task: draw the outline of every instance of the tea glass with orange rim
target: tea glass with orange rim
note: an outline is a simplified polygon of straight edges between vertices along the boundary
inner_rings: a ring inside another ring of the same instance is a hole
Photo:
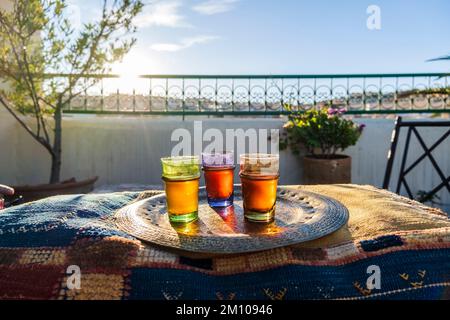
[[[198,196],[200,173],[200,165],[198,156],[177,156],[171,157],[161,158],[162,168],[162,177],[164,184],[169,220],[174,223],[186,223],[194,221],[198,219]]]
[[[234,188],[233,184],[235,164],[234,163],[234,153],[231,151],[226,151],[224,152],[202,153],[202,169],[204,173],[208,203],[212,208],[225,207],[231,206],[233,203],[233,194]]]
[[[277,193],[277,188],[279,176],[279,154],[272,154],[255,153],[251,154],[244,154],[240,155],[240,170],[239,175],[241,180],[244,212],[245,219],[252,222],[270,222],[274,220],[275,214],[275,208]]]

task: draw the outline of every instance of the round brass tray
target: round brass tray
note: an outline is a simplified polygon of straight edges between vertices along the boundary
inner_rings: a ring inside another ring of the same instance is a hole
[[[260,251],[299,243],[319,238],[336,231],[348,221],[348,211],[342,204],[335,200],[318,194],[285,187],[278,188],[274,222],[266,224],[245,221],[243,215],[243,207],[241,189],[239,185],[235,185],[234,198],[234,206],[221,209],[213,209],[207,204],[205,187],[199,189],[199,217],[197,221],[182,225],[175,225],[170,223],[167,215],[165,193],[136,202],[125,207],[116,212],[114,219],[118,228],[139,239],[163,246],[192,252],[222,254],[229,254]]]

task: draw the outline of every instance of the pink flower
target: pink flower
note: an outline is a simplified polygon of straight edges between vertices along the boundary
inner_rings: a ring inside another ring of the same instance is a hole
[[[362,132],[363,130],[366,126],[365,124],[360,124],[358,128],[359,132]]]
[[[329,108],[327,111],[329,116],[334,115],[336,115],[339,111],[338,109],[334,108]]]
[[[330,107],[327,111],[329,116],[340,115],[341,115],[347,112],[347,108],[343,107],[344,108],[336,108]]]

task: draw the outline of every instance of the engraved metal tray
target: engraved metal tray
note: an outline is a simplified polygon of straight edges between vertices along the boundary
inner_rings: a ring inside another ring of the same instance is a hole
[[[167,212],[165,194],[157,195],[131,204],[117,211],[114,218],[116,224],[118,228],[139,239],[162,246],[185,251],[202,253],[223,254],[231,254],[260,251],[304,242],[320,238],[337,230],[348,221],[348,211],[341,203],[331,198],[314,193],[287,187],[278,187],[275,215],[275,221],[269,224],[249,222],[244,219],[241,189],[239,185],[235,185],[234,196],[234,205],[228,208],[212,209],[207,202],[205,187],[199,189],[199,219],[194,222],[178,225],[170,223]]]

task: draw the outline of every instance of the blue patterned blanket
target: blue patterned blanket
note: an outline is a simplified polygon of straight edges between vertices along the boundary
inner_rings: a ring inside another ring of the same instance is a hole
[[[128,193],[64,196],[58,196],[0,211],[0,298],[7,299],[225,299],[273,299],[450,299],[450,233],[448,228],[442,228],[382,235],[374,238],[320,247],[287,247],[263,252],[225,257],[194,259],[145,244],[115,228],[110,219],[115,211],[139,197],[139,192]]]

